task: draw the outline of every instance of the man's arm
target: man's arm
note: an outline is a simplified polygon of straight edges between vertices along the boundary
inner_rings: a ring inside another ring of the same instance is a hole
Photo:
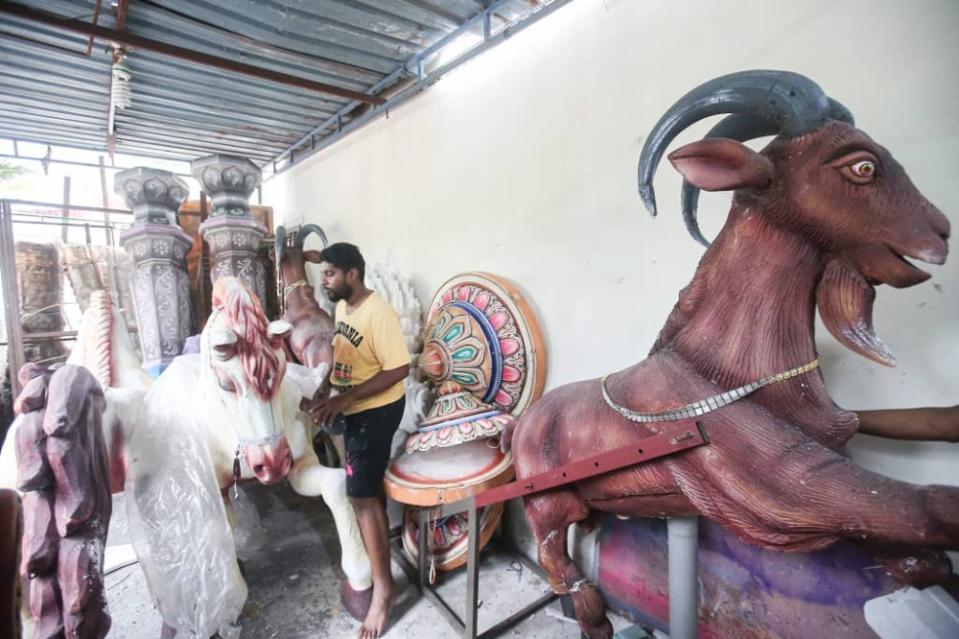
[[[335,415],[344,411],[357,402],[381,393],[406,378],[409,373],[410,365],[406,364],[393,369],[381,371],[368,380],[332,397],[326,399],[320,398],[318,403],[310,408],[309,413],[314,422],[324,424],[330,423]]]
[[[866,411],[856,411],[859,421],[859,432],[866,434],[895,439],[959,442],[959,405],[949,407],[929,407]]]

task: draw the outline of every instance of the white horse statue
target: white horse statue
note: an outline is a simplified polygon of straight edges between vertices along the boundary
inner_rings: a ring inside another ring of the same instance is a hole
[[[353,614],[360,614],[372,586],[369,562],[345,487],[345,471],[320,466],[298,411],[301,398],[312,396],[326,372],[287,364],[280,344],[288,325],[283,322],[268,323],[255,296],[235,278],[220,278],[213,289],[213,311],[201,335],[199,354],[178,356],[151,386],[140,370],[123,323],[105,295],[89,304],[71,362],[89,367],[106,387],[107,407],[103,421],[110,458],[112,490],[126,490],[131,533],[147,581],[166,626],[188,636],[237,636],[236,622],[246,598],[246,588],[237,568],[236,551],[223,498],[237,480],[255,478],[267,485],[287,478],[297,494],[323,497],[333,513],[342,550],[341,566],[348,579],[343,589],[344,602]],[[0,469],[16,468],[12,444],[16,421],[0,455]],[[2,476],[0,486],[11,480]]]

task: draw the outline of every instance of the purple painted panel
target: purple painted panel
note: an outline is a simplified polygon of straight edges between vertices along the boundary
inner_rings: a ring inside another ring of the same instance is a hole
[[[849,638],[876,638],[864,620],[862,609],[867,600],[899,588],[867,551],[846,542],[840,542],[825,550],[812,553],[781,553],[746,544],[721,527],[701,518],[699,542],[700,608],[699,635],[701,639],[805,638],[812,637]],[[621,520],[608,515],[603,522],[600,537],[599,585],[609,607],[642,624],[668,630],[668,596],[666,526],[664,520]]]

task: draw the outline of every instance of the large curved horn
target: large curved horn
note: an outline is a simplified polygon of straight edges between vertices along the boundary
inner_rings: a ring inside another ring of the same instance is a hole
[[[652,183],[656,169],[670,142],[681,132],[696,122],[710,116],[727,113],[755,115],[775,125],[777,133],[791,137],[808,133],[832,118],[832,106],[828,98],[816,83],[802,75],[790,72],[770,70],[753,70],[729,74],[709,81],[690,91],[676,102],[656,124],[644,145],[638,167],[639,193],[651,215],[656,216],[655,194]]]
[[[705,135],[703,139],[718,138],[725,138],[743,142],[771,135],[775,135],[778,131],[777,125],[760,116],[751,114],[733,114],[724,118]],[[698,223],[698,205],[700,189],[684,179],[681,194],[681,203],[685,225],[691,236],[707,249],[710,244],[701,233]],[[843,105],[832,98],[828,98],[830,119],[838,120],[854,125],[854,119],[850,111]]]
[[[286,229],[281,225],[276,227],[275,234],[274,248],[275,262],[278,267],[281,262],[286,240]]]
[[[301,248],[307,236],[311,233],[316,233],[320,238],[325,249],[329,244],[328,240],[322,228],[315,224],[305,224],[298,229],[295,238],[295,245]]]

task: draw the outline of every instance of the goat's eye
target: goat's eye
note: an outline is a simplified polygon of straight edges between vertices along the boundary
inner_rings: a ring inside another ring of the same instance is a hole
[[[876,166],[873,162],[866,160],[856,162],[856,163],[850,166],[851,172],[857,176],[863,178],[869,178],[874,176],[876,170]]]
[[[854,184],[863,185],[868,184],[873,182],[880,171],[878,160],[871,153],[863,152],[856,152],[847,155],[836,160],[831,165],[840,172],[843,177]]]

